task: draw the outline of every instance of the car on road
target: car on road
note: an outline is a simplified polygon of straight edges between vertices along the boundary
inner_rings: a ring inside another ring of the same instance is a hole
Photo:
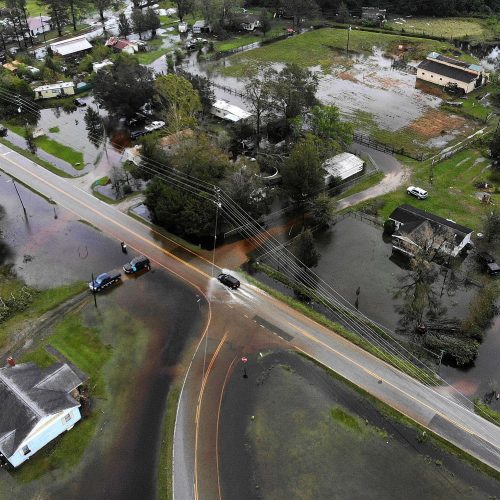
[[[240,287],[240,281],[232,275],[224,273],[222,273],[218,275],[217,279],[223,284],[233,289],[236,289]]]
[[[428,196],[428,192],[421,188],[414,186],[409,186],[407,189],[407,194],[412,195],[419,199],[426,199]]]
[[[141,129],[142,130],[136,130],[131,132],[130,134],[130,138],[133,140],[137,139],[147,133],[145,130]]]
[[[89,289],[93,292],[98,292],[120,281],[121,279],[121,272],[110,272],[108,273],[103,273],[98,276],[92,281],[88,283]]]
[[[154,121],[152,122],[144,127],[144,128],[147,132],[151,132],[162,128],[165,126],[165,122],[163,121]]]
[[[4,137],[7,136],[8,130],[6,127],[0,126],[0,137]]]
[[[478,259],[482,265],[484,270],[491,276],[500,276],[500,267],[495,260],[495,258],[486,252],[480,252],[476,255]]]
[[[79,107],[83,107],[87,106],[87,103],[81,99],[79,98],[75,98],[73,101],[76,106]]]
[[[123,269],[126,274],[133,274],[140,271],[144,269],[151,270],[150,260],[146,256],[142,255],[137,257],[136,257],[129,262],[124,265]]]

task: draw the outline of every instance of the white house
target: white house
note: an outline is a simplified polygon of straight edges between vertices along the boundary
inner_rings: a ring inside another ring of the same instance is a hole
[[[211,33],[212,29],[211,25],[206,21],[204,20],[199,20],[194,23],[192,30],[193,34]]]
[[[260,20],[257,16],[247,14],[247,15],[243,16],[241,23],[242,30],[243,29],[247,31],[253,31],[257,28],[261,26]]]
[[[252,114],[236,106],[231,104],[227,101],[223,100],[216,100],[213,104],[211,109],[211,113],[216,116],[225,120],[235,123],[248,119]]]
[[[466,93],[470,92],[487,80],[487,75],[483,71],[481,66],[460,61],[456,59],[444,56],[436,52],[432,52],[417,66],[417,79],[423,80],[441,86],[455,85]]]
[[[42,99],[46,99],[58,97],[62,97],[75,94],[75,88],[73,82],[59,82],[55,84],[44,85],[37,87],[33,89],[35,93],[35,100]]]
[[[71,56],[91,50],[92,46],[87,39],[85,35],[81,35],[76,37],[52,43],[50,46],[52,51],[56,54],[58,54],[64,57]]]
[[[13,467],[17,467],[27,460],[35,453],[62,433],[71,429],[81,419],[78,387],[83,383],[82,377],[76,374],[67,364],[57,363],[47,368],[38,368],[33,362],[0,368],[0,459],[7,462]]]
[[[389,219],[394,222],[395,231],[392,236],[392,246],[394,250],[413,257],[417,249],[425,245],[430,249],[437,250],[439,253],[456,257],[464,247],[471,244],[472,230],[453,221],[419,209],[410,205],[405,204],[398,207],[390,214]]]
[[[332,180],[340,178],[343,181],[362,173],[365,165],[364,161],[355,155],[347,152],[344,152],[333,157],[325,161],[323,168],[325,171],[324,180],[326,185],[329,185]]]
[[[27,20],[28,27],[31,35],[36,36],[42,34],[51,30],[52,29],[51,18],[47,16],[40,16],[38,17],[29,17]]]
[[[114,51],[119,52],[123,52],[127,53],[131,55],[139,51],[144,47],[145,47],[144,42],[136,40],[120,39],[115,37],[111,37],[106,41],[105,45],[113,48]]]

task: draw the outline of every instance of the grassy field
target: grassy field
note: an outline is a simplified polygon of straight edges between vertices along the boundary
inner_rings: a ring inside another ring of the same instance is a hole
[[[45,2],[43,2],[43,5],[40,5],[39,0],[26,0],[26,8],[29,16],[33,17],[45,14],[47,11],[47,6]],[[0,0],[0,8],[5,8],[6,4],[5,0]]]
[[[278,63],[294,63],[304,67],[320,66],[325,70],[329,70],[341,52],[345,50],[347,40],[346,29],[321,29],[294,36],[282,41],[261,47],[251,51],[235,55],[230,58],[231,66],[220,69],[224,75],[238,77],[244,75],[247,65],[256,69],[265,64]],[[406,37],[400,35],[352,30],[350,36],[350,50],[357,52],[372,52],[373,47],[376,46],[390,52],[396,46],[402,44],[413,47],[413,57],[418,58],[431,51],[436,51],[448,54],[452,47],[449,43],[418,38]]]
[[[471,149],[462,151],[453,157],[432,167],[425,163],[406,161],[411,167],[412,174],[406,183],[417,185],[430,192],[427,200],[419,200],[406,194],[405,187],[403,187],[380,198],[386,202],[379,215],[385,219],[400,204],[406,203],[431,212],[445,218],[449,218],[476,231],[480,231],[482,226],[482,219],[491,206],[484,205],[475,195],[477,190],[473,185],[474,181],[490,179],[491,171],[488,167],[490,161],[482,156],[481,151]],[[498,205],[500,201],[500,194],[498,190],[493,196],[493,203]]]
[[[402,24],[398,24],[393,21],[388,22],[385,26],[397,31],[405,30],[403,32],[422,34],[441,37],[452,38],[471,37],[480,38],[487,33],[482,19],[466,18],[408,18]]]

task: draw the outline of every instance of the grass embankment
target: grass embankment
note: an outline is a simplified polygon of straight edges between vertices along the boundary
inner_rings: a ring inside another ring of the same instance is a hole
[[[26,9],[29,14],[29,16],[34,17],[46,14],[48,6],[46,2],[40,3],[39,0],[26,0]],[[6,0],[0,0],[0,8],[6,8]]]
[[[162,46],[163,42],[162,38],[156,38],[147,42],[148,46],[148,52],[141,52],[134,54],[139,63],[145,65],[149,64],[168,52],[172,52],[172,47],[167,48]]]
[[[71,165],[77,170],[80,170],[84,168],[83,164],[84,160],[83,153],[82,153],[45,136],[42,136],[35,139],[35,142],[38,147],[45,152],[65,161]],[[25,129],[21,126],[9,123],[5,125],[13,132],[24,138]]]
[[[485,22],[483,19],[465,18],[408,18],[403,21],[398,18],[398,22],[390,21],[385,24],[385,27],[393,30],[397,32],[399,31],[453,39],[466,37],[479,38],[483,38],[488,31],[485,26]]]
[[[172,482],[173,464],[173,442],[177,408],[181,392],[181,385],[178,384],[171,387],[168,394],[166,412],[164,418],[162,442],[161,440],[160,458],[158,472],[158,496],[160,500],[167,500],[173,498]]]
[[[330,369],[311,357],[301,352],[296,353],[312,362],[321,368],[332,377],[347,385],[374,404],[381,413],[386,417],[417,431],[417,441],[422,441],[430,438],[437,446],[449,453],[467,462],[477,470],[482,472],[500,481],[500,472],[492,468],[456,446],[434,432],[418,423],[403,413],[378,399],[371,394],[336,372]]]
[[[480,231],[486,213],[491,210],[491,206],[483,204],[476,195],[478,189],[474,187],[474,182],[482,180],[489,180],[494,182],[489,160],[482,156],[481,151],[473,149],[468,149],[457,154],[451,158],[433,166],[426,162],[422,163],[404,159],[411,168],[411,176],[406,183],[419,186],[428,191],[429,197],[425,200],[419,200],[406,194],[406,190],[404,186],[397,190],[381,197],[385,204],[380,211],[380,216],[385,220],[394,209],[401,204],[405,203],[436,214],[442,217],[451,219],[476,231]],[[500,199],[500,191],[497,187],[496,192],[492,194],[493,204],[499,205]]]
[[[3,138],[0,138],[0,143],[8,147],[16,152],[21,155],[45,168],[55,174],[61,177],[68,178],[74,177],[71,175],[56,167],[50,163],[40,158],[28,151],[13,144],[9,141]]]
[[[346,30],[326,28],[316,30],[291,37],[285,40],[264,46],[250,51],[235,55],[230,58],[231,65],[219,70],[226,76],[242,77],[247,71],[249,67],[256,71],[264,64],[281,63],[293,63],[303,67],[321,66],[323,70],[328,71],[340,58],[344,59],[346,43]],[[413,48],[412,57],[418,59],[431,51],[437,51],[443,53],[450,53],[454,49],[450,43],[426,39],[410,37],[400,35],[379,33],[357,30],[352,30],[350,36],[350,49],[354,52],[371,53],[374,46],[389,51],[402,44]]]
[[[246,274],[247,280],[260,288],[270,295],[283,302],[315,321],[319,324],[329,329],[378,358],[397,368],[404,373],[425,382],[429,385],[438,385],[439,381],[435,374],[418,367],[410,362],[388,353],[377,348],[371,343],[335,322],[330,320],[320,313],[312,309],[306,304],[284,294]],[[279,279],[279,275],[278,271],[266,269],[267,266],[259,265],[259,269],[289,287],[292,285],[285,279]],[[381,332],[377,332],[382,336],[385,335]],[[300,293],[304,290],[298,290]]]
[[[491,409],[489,406],[477,398],[474,402],[474,409],[475,413],[498,426],[500,426],[500,413],[497,412]]]

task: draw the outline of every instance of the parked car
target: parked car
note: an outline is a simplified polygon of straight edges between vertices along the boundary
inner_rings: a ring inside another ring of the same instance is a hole
[[[0,137],[4,137],[7,136],[8,130],[6,127],[0,126]]]
[[[409,186],[407,189],[407,194],[413,195],[414,196],[419,199],[426,199],[428,196],[428,192],[421,188],[414,186]]]
[[[123,266],[123,269],[126,274],[132,274],[140,271],[144,269],[151,270],[150,260],[145,256],[141,255],[141,256],[136,257],[131,261]]]
[[[80,98],[75,98],[73,101],[76,106],[79,107],[83,107],[87,106],[87,103]]]
[[[130,134],[130,138],[133,140],[137,139],[147,133],[146,130],[142,129],[140,130],[136,130],[131,132]]]
[[[496,263],[495,258],[486,252],[479,252],[477,255],[478,259],[482,265],[484,270],[491,276],[500,276],[500,266]]]
[[[231,275],[223,273],[222,273],[218,275],[217,279],[223,284],[233,289],[236,289],[240,287],[240,282],[238,279]]]
[[[144,127],[144,128],[147,132],[151,132],[162,128],[165,126],[165,122],[163,121],[154,121],[152,122]]]
[[[92,281],[88,283],[89,289],[93,292],[98,292],[109,286],[118,282],[121,280],[121,273],[117,272],[111,272],[109,273],[103,273],[98,276]]]

